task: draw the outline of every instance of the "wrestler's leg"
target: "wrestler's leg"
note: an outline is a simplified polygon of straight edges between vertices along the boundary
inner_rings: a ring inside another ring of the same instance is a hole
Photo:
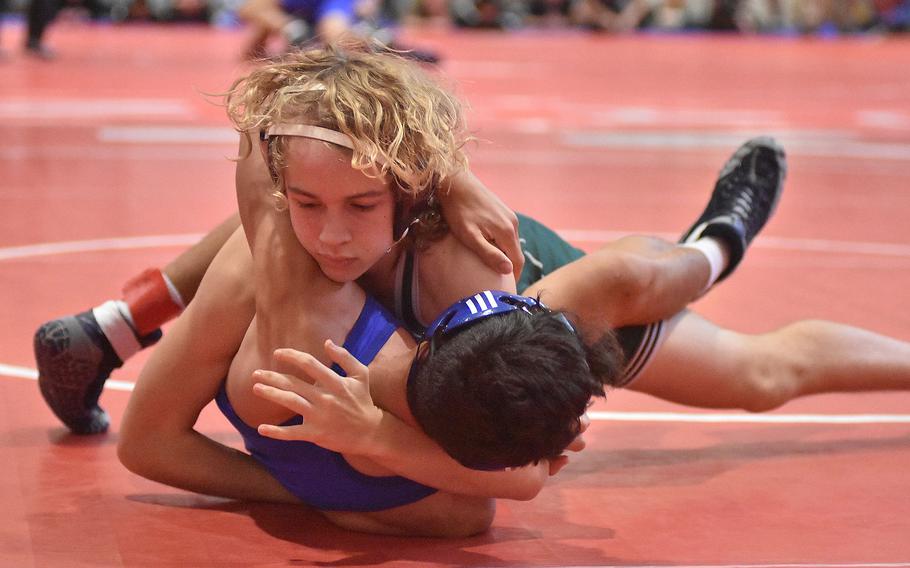
[[[238,17],[252,28],[251,37],[244,52],[244,57],[248,59],[259,59],[267,56],[268,39],[274,36],[282,36],[289,46],[300,46],[311,37],[312,33],[311,27],[305,20],[297,18],[293,13],[298,2],[285,3],[278,0],[246,0],[237,10]]]
[[[709,201],[701,215],[682,237],[682,245],[676,245],[651,237],[628,237],[608,245],[589,257],[564,242],[551,230],[531,219],[519,215],[519,231],[527,262],[517,285],[520,292],[527,286],[530,294],[547,289],[553,306],[580,314],[584,326],[595,330],[654,322],[676,313],[719,281],[732,273],[741,261],[748,247],[773,213],[781,194],[786,173],[786,161],[783,150],[770,138],[755,138],[742,145],[723,166]],[[545,275],[551,282],[538,282]],[[577,266],[566,266],[570,262]]]
[[[40,325],[34,336],[34,347],[41,391],[45,399],[58,418],[74,433],[88,434],[106,431],[109,424],[108,416],[97,404],[104,383],[114,369],[143,348],[155,343],[161,337],[160,326],[178,315],[195,294],[203,275],[216,254],[230,235],[239,225],[239,216],[233,215],[218,226],[195,245],[177,257],[162,270],[148,269],[125,283],[123,300],[112,300],[81,313],[52,320]]]
[[[667,323],[665,342],[652,357],[650,363],[628,388],[684,405],[711,408],[737,408],[755,412],[774,409],[799,396],[821,393],[910,389],[910,344],[850,326],[833,322],[814,320],[799,321],[764,334],[749,335],[723,329],[692,312],[683,312]]]

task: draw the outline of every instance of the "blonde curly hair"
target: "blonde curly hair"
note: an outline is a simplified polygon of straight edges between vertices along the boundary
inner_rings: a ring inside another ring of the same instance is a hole
[[[348,136],[353,144],[352,167],[370,175],[391,175],[406,199],[421,201],[445,180],[465,168],[468,162],[462,148],[468,139],[465,134],[461,107],[457,100],[414,64],[388,50],[362,41],[347,40],[324,48],[293,53],[267,64],[236,80],[224,96],[228,114],[237,130],[247,135],[283,123],[307,124],[339,131]],[[277,143],[270,143],[268,157],[277,192],[284,193],[281,172],[286,164],[287,136],[276,136]]]

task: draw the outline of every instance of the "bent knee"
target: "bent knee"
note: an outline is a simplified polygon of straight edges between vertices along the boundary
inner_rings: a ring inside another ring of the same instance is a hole
[[[437,509],[419,524],[430,531],[430,536],[450,538],[462,538],[476,535],[488,531],[492,524],[495,516],[495,503],[493,499],[452,495],[449,505]]]
[[[146,464],[144,454],[133,441],[122,436],[118,441],[117,446],[117,456],[122,466],[132,473],[145,477],[146,475]]]
[[[761,376],[757,377],[749,377],[749,394],[744,398],[740,408],[748,412],[757,413],[770,411],[779,408],[792,398],[787,393],[787,389],[782,386],[777,378],[768,376]]]
[[[742,375],[746,393],[742,400],[741,409],[751,412],[764,412],[776,409],[793,399],[797,395],[800,379],[806,372],[806,365],[789,348],[779,331],[754,338],[756,347],[750,357],[745,371]]]
[[[491,499],[483,499],[473,498],[474,503],[464,507],[459,507],[459,511],[453,515],[456,522],[451,524],[447,522],[443,529],[446,534],[438,535],[453,538],[460,538],[472,536],[488,531],[492,525],[495,515],[495,501]]]

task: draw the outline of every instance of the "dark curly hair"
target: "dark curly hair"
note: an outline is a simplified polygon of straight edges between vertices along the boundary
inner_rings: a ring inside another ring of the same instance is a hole
[[[605,396],[604,387],[615,383],[621,375],[624,357],[613,334],[609,333],[589,347],[575,331],[568,328],[560,313],[542,310],[532,313],[517,311],[488,317],[446,336],[434,349],[432,356],[419,357],[428,350],[422,346],[408,382],[407,393],[411,411],[424,431],[461,464],[478,469],[497,469],[520,466],[558,457],[579,432],[580,418],[593,396]]]

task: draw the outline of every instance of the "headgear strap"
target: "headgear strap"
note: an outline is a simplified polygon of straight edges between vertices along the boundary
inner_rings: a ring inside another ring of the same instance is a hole
[[[282,123],[270,125],[265,134],[269,137],[279,135],[299,136],[329,142],[353,150],[354,146],[353,142],[349,136],[339,131],[313,125]]]

